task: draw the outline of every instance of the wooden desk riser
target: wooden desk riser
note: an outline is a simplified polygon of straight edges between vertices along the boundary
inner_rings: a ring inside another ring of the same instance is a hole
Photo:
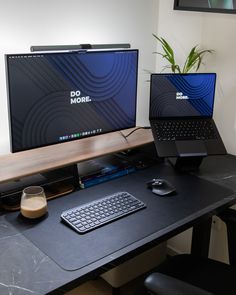
[[[153,141],[151,130],[143,129],[138,129],[127,138],[124,138],[120,132],[114,132],[64,143],[44,147],[21,152],[0,156],[0,183],[9,181],[55,169],[105,155],[133,148],[147,144]],[[125,135],[132,131],[134,129],[126,129],[121,132]]]

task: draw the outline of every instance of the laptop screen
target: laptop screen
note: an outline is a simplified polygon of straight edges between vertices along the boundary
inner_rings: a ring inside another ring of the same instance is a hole
[[[212,117],[213,111],[215,89],[216,73],[194,73],[192,74],[152,74],[151,77],[150,106],[150,111],[149,115],[150,119],[190,117]]]

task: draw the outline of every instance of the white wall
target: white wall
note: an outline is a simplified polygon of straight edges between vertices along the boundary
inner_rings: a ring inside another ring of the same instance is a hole
[[[235,36],[236,20],[236,16],[229,14],[210,13],[183,11],[173,11],[173,0],[159,0],[158,35],[166,38],[175,50],[180,63],[183,61],[189,51],[194,45],[199,44],[201,48],[214,49],[215,53],[207,57],[205,61],[205,66],[200,70],[216,72],[218,76],[214,115],[215,120],[228,152],[236,155],[236,97],[235,93],[236,89],[236,59],[235,55],[236,49],[236,40]],[[213,227],[211,241],[210,256],[220,260],[227,261],[228,257],[226,251],[226,240],[225,227],[219,221],[220,226]],[[190,248],[191,229],[174,238],[168,242],[169,246],[176,251],[181,252],[188,252]],[[157,58],[157,71],[160,72],[165,63],[161,58]]]
[[[145,69],[152,70],[155,68],[155,57],[152,53],[155,47],[155,43],[151,34],[156,31],[157,26],[158,0],[87,0],[43,0],[39,1],[33,0],[0,0],[0,98],[0,154],[9,153],[9,143],[8,122],[6,88],[5,83],[5,76],[4,53],[17,53],[28,52],[31,45],[45,45],[68,44],[92,43],[96,44],[103,43],[131,43],[132,47],[140,49],[139,70],[138,103],[137,123],[140,125],[148,125],[149,85],[146,81],[148,78],[144,71]]]

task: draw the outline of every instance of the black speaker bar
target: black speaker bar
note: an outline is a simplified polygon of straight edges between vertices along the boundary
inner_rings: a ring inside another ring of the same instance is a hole
[[[66,50],[70,50],[97,49],[103,49],[122,48],[129,48],[131,47],[130,44],[126,43],[122,44],[87,44],[69,45],[55,45],[37,46],[31,46],[30,49],[31,52],[40,51],[53,51]]]

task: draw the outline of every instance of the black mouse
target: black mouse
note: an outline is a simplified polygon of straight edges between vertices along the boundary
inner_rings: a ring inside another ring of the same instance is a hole
[[[176,192],[176,190],[171,183],[166,180],[162,179],[154,179],[148,182],[147,183],[147,187],[151,189],[153,193],[158,195],[160,196],[164,196],[169,195],[175,192]]]

